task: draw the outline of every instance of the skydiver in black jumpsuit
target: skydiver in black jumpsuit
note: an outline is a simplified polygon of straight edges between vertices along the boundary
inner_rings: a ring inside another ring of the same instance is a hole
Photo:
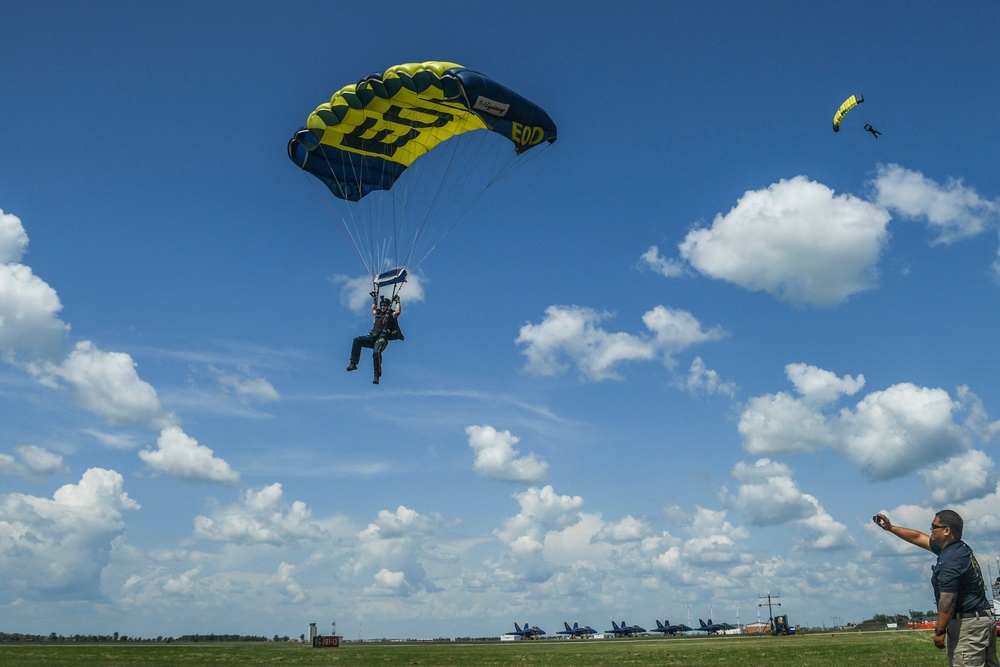
[[[397,319],[401,313],[401,302],[398,294],[391,300],[383,296],[378,304],[373,299],[372,312],[375,317],[372,328],[369,334],[356,337],[353,342],[350,361],[347,371],[353,371],[358,368],[357,364],[360,358],[360,351],[362,347],[373,349],[373,357],[374,375],[373,384],[379,384],[382,362],[382,353],[390,340],[402,340],[403,336],[399,328]],[[390,312],[389,307],[392,302],[397,303],[394,311]]]

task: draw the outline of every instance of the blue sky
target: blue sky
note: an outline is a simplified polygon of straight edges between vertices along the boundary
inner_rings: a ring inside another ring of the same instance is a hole
[[[932,606],[928,556],[886,539],[869,518],[884,509],[900,524],[923,528],[943,505],[965,515],[967,538],[996,576],[1000,539],[997,478],[1000,183],[996,179],[1000,4],[989,2],[947,6],[937,3],[623,3],[566,10],[561,3],[354,3],[39,3],[0,4],[0,568],[4,631],[173,635],[199,631],[300,635],[312,620],[350,637],[487,635],[527,620],[552,632],[566,619],[608,628],[612,618],[651,627],[654,619],[756,621],[760,594],[778,594],[792,622],[810,626]],[[559,127],[559,141],[491,189],[427,260],[402,292],[405,341],[389,344],[381,385],[370,385],[367,353],[359,373],[344,372],[352,337],[367,330],[371,319],[352,282],[365,274],[316,191],[284,154],[287,140],[334,90],[396,63],[445,59],[479,70],[544,107]],[[866,98],[834,135],[830,122],[839,103],[856,91]]]

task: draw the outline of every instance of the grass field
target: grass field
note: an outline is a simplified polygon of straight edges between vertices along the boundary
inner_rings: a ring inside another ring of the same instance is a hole
[[[915,667],[947,665],[946,655],[934,647],[930,633],[919,631],[818,634],[783,637],[642,638],[609,640],[560,640],[476,643],[347,643],[338,648],[315,649],[299,644],[284,643],[160,644],[151,643],[87,644],[0,644],[0,666],[38,666],[111,667],[129,665],[157,666],[216,665],[336,665],[365,667],[378,665],[535,667],[646,666],[827,667]]]

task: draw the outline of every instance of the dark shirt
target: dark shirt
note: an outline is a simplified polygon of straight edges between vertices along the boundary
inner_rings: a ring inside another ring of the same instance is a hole
[[[932,542],[932,551],[938,555],[937,563],[932,567],[932,583],[936,605],[941,593],[957,593],[956,613],[974,612],[989,609],[990,605],[979,565],[971,548],[960,539],[947,545],[942,549]]]

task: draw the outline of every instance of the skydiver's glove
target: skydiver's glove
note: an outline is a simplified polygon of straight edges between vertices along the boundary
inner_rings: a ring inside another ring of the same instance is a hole
[[[400,298],[399,295],[395,295],[393,298],[393,302],[398,303],[400,302]]]

